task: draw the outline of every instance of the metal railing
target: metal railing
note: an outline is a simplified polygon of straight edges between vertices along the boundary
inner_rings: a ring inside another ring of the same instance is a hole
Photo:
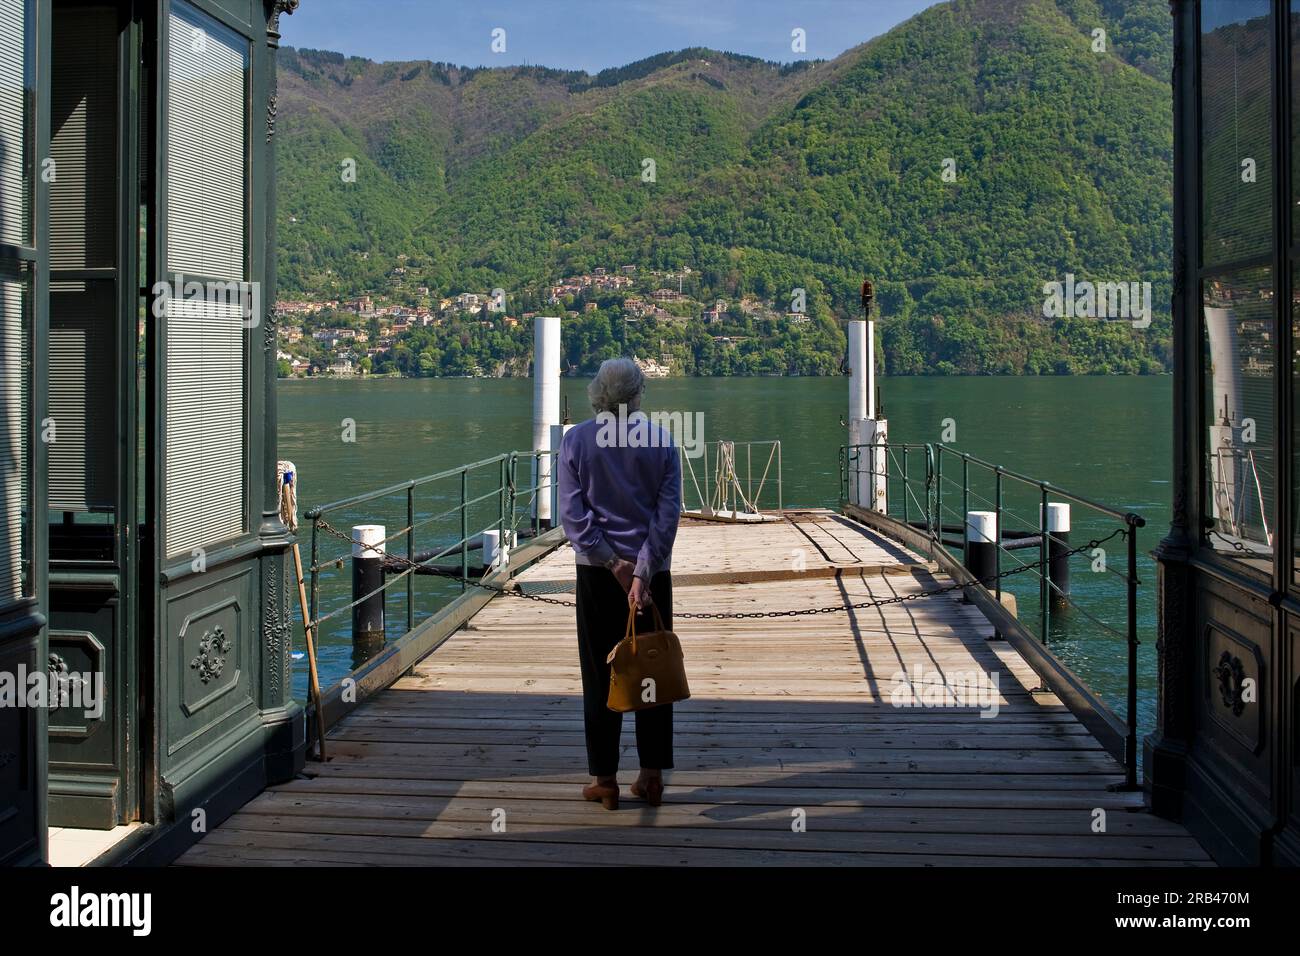
[[[775,496],[775,512],[783,511],[783,491],[781,445],[780,440],[736,441],[720,440],[702,443],[702,453],[692,458],[684,447],[679,448],[683,477],[681,511],[711,516],[728,516],[734,519],[743,514],[758,515],[764,508],[764,494],[768,493],[767,510],[771,511],[771,497]]]
[[[438,562],[457,556],[461,593],[470,586],[470,551],[483,547],[484,533],[496,531],[503,551],[522,537],[536,536],[543,530],[538,503],[542,495],[549,499],[553,518],[558,515],[558,497],[554,474],[555,451],[517,451],[504,454],[311,508],[304,516],[311,524],[308,627],[313,628],[319,647],[321,627],[382,591],[385,595],[400,583],[405,583],[405,631],[410,632],[416,625],[416,573],[437,568],[456,570]],[[320,604],[323,578],[336,571],[341,574],[351,554],[351,526],[355,523],[384,523],[405,521],[396,531],[387,531],[383,543],[388,564],[394,564],[376,590],[321,613]],[[339,553],[321,554],[325,540],[348,544]],[[402,554],[393,555],[389,545],[402,541]],[[422,541],[430,547],[424,553],[417,549]]]
[[[1050,685],[1125,767],[1125,788],[1135,788],[1137,771],[1138,603],[1138,530],[1146,524],[1141,515],[1106,505],[942,444],[883,443],[840,447],[841,501],[865,518],[873,511],[894,524],[902,539],[922,546],[945,570],[992,598],[986,604],[1003,636],[1028,638],[1036,646],[1017,644],[1041,678]],[[1076,504],[1094,517],[1084,525],[1103,523],[1098,541],[1109,524],[1126,539],[1127,560],[1123,572],[1110,567],[1104,553],[1091,555],[1091,565],[1123,581],[1125,622],[1115,627],[1084,608],[1051,579],[1052,545],[1069,545],[1062,533],[1052,534],[1048,529],[1049,502]],[[1047,648],[1051,640],[1054,605],[1080,614],[1099,629],[1126,640],[1125,719],[1121,719]],[[966,519],[973,507],[994,513],[995,573],[991,589],[967,572],[970,545]],[[1038,580],[1037,630],[1003,610],[1004,561],[1017,576]],[[874,488],[882,480],[886,488],[883,509],[856,505],[866,488]],[[1016,552],[1032,549],[1038,554],[1032,563],[1021,561]]]

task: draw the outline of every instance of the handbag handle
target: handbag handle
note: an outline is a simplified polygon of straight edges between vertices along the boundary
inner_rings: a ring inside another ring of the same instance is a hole
[[[636,639],[635,624],[636,606],[630,604],[624,640],[630,641],[632,653],[636,655]],[[651,602],[650,607],[652,611],[656,630],[661,631],[665,630],[664,623],[656,605]]]

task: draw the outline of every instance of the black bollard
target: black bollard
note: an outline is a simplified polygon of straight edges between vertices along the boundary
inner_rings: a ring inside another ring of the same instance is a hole
[[[996,513],[987,511],[972,511],[967,513],[965,532],[965,567],[978,580],[987,587],[992,587],[995,583],[997,568]]]
[[[1070,518],[1070,507],[1069,503],[1049,502],[1047,506],[1046,528],[1049,535],[1048,560],[1048,572],[1053,605],[1067,605],[1071,589],[1069,556]]]

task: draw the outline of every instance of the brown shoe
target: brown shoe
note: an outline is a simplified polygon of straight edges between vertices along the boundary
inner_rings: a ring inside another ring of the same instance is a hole
[[[601,803],[606,810],[617,810],[619,805],[619,790],[617,784],[607,784],[595,783],[584,786],[582,792],[584,800]]]
[[[664,785],[661,777],[650,778],[643,788],[639,781],[632,784],[630,789],[633,795],[644,798],[651,807],[661,806],[664,789]]]

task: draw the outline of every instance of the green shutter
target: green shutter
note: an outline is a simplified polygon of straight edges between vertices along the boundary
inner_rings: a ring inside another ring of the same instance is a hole
[[[166,310],[167,412],[166,457],[166,555],[189,554],[194,547],[206,547],[241,534],[244,530],[244,316],[238,305],[195,299],[168,299]]]
[[[246,279],[247,101],[247,41],[182,2],[175,2],[170,17],[166,119],[166,226],[168,271],[176,276],[238,282]],[[166,555],[183,555],[242,534],[246,530],[245,509],[246,328],[240,305],[205,295],[195,297],[176,288],[165,310],[166,410],[165,475]]]
[[[171,15],[167,120],[168,164],[167,215],[169,272],[227,280],[245,280],[245,193],[247,184],[246,105],[247,43],[211,19],[177,3]]]
[[[105,511],[116,505],[116,364],[117,360],[116,307],[113,281],[87,281],[50,282],[49,379],[49,415],[53,422],[52,441],[48,443],[49,507],[51,511]]]

